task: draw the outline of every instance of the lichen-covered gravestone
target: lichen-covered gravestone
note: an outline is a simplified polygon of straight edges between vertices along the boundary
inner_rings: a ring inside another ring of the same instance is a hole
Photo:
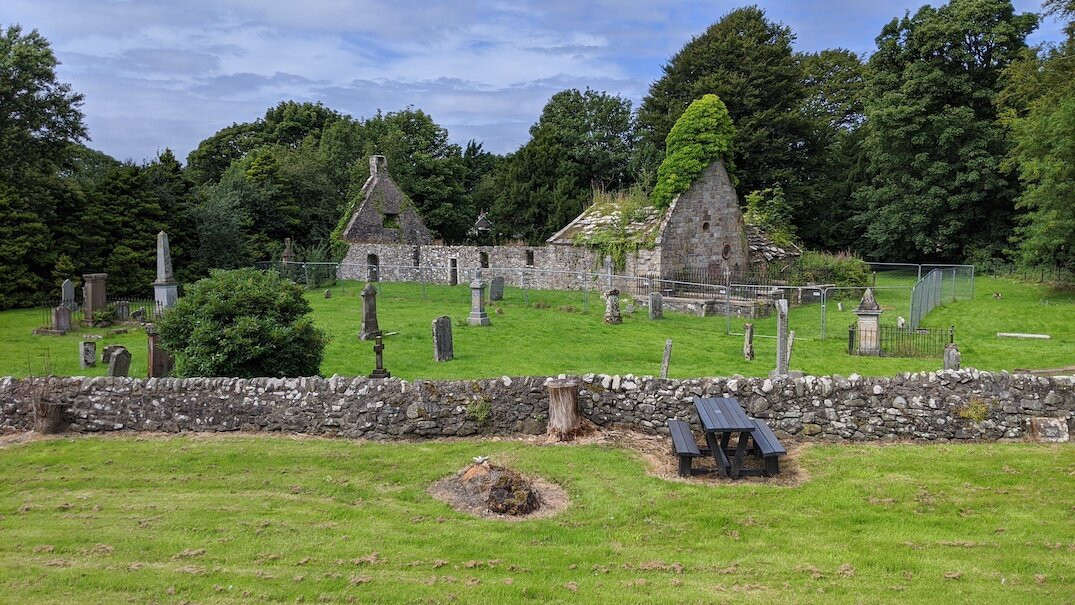
[[[108,360],[108,376],[117,377],[127,377],[128,375],[132,356],[126,348],[122,347],[118,347],[111,355]]]
[[[961,365],[961,354],[956,344],[954,343],[949,343],[945,348],[943,356],[944,370],[959,370]]]
[[[499,301],[503,300],[504,292],[505,282],[503,277],[497,276],[492,279],[490,283],[490,292],[489,297],[490,301]]]
[[[92,341],[82,341],[80,344],[80,368],[84,369],[96,366],[96,342]]]
[[[621,324],[622,320],[620,309],[619,291],[616,289],[610,289],[605,294],[606,306],[604,316],[604,323],[612,325]]]
[[[454,358],[454,352],[451,319],[447,316],[441,316],[432,321],[432,331],[434,354],[434,361],[439,362],[449,361]]]
[[[52,314],[51,329],[60,332],[66,332],[71,330],[71,310],[68,306],[61,304],[61,305],[53,309]]]
[[[648,308],[650,319],[659,319],[663,318],[663,296],[658,292],[653,292],[649,294]]]

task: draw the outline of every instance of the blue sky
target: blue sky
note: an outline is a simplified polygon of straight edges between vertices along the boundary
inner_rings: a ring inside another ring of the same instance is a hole
[[[485,142],[485,149],[504,154],[526,142],[529,128],[550,96],[561,89],[586,87],[621,95],[637,105],[667,60],[689,40],[742,2],[666,0],[413,1],[327,0],[281,1],[255,0],[4,0],[0,23],[36,28],[49,39],[61,63],[59,77],[87,96],[83,106],[92,146],[121,159],[147,160],[169,146],[182,160],[197,143],[230,123],[252,121],[281,100],[317,101],[358,118],[412,106],[425,110],[461,144],[472,138]],[[799,51],[841,47],[868,55],[883,24],[925,3],[920,1],[776,0],[758,2],[771,18],[793,27]],[[1060,41],[1061,24],[1046,20],[1030,42]],[[1014,0],[1018,11],[1038,11],[1038,0]]]

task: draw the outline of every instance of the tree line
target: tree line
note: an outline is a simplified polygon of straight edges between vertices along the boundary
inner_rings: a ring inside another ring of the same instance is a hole
[[[232,268],[279,256],[285,238],[291,238],[301,260],[339,260],[345,248],[337,237],[368,174],[368,155],[387,155],[391,172],[437,238],[449,243],[542,242],[587,207],[596,191],[653,190],[670,129],[692,101],[714,93],[724,102],[736,132],[727,159],[744,205],[757,214],[782,219],[771,227],[816,250],[849,250],[874,260],[1075,266],[1075,28],[1075,0],[1045,0],[1042,13],[1066,19],[1065,40],[1032,48],[1025,42],[1042,15],[1016,12],[1009,0],[955,0],[894,18],[879,31],[876,50],[867,58],[840,48],[808,53],[793,50],[794,32],[754,5],[733,10],[688,42],[670,58],[637,109],[624,97],[592,90],[566,89],[550,97],[524,145],[503,157],[488,152],[475,140],[463,146],[449,143],[448,131],[417,107],[357,119],[317,103],[281,102],[255,121],[227,126],[200,143],[182,165],[169,149],[145,163],[121,162],[88,148],[80,107],[83,97],[55,78],[56,60],[43,36],[11,25],[0,34],[0,309],[41,303],[54,292],[59,280],[84,272],[107,271],[114,294],[142,294],[152,279],[156,232],[169,232],[178,278],[189,283],[215,268]],[[495,227],[491,233],[476,234],[471,227],[483,211]]]

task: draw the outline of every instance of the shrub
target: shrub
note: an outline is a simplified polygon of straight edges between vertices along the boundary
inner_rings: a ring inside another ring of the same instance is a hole
[[[662,209],[667,207],[676,196],[686,191],[708,166],[718,159],[722,159],[730,176],[734,167],[731,161],[732,141],[735,135],[735,130],[725,105],[716,94],[708,94],[690,104],[672,128],[666,140],[666,155],[658,169],[657,182],[652,195],[653,204]]]
[[[802,254],[799,264],[804,277],[809,283],[828,284],[834,284],[839,287],[865,287],[869,285],[871,273],[869,265],[862,259],[849,252],[842,252],[834,254],[824,252],[808,251]]]
[[[213,270],[209,277],[192,285],[174,307],[165,313],[159,324],[160,337],[165,348],[175,356],[174,374],[181,377],[198,376],[271,377],[318,375],[326,338],[323,332],[315,327],[309,314],[311,309],[301,287],[283,278],[277,272],[264,272],[253,269]]]
[[[778,186],[752,192],[746,195],[747,209],[744,215],[745,222],[762,228],[773,242],[779,246],[788,247],[796,244],[795,229],[792,220],[792,208],[786,197],[782,188]]]

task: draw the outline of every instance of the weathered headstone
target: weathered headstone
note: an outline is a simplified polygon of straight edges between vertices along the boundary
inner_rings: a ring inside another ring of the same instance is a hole
[[[62,305],[70,310],[74,310],[77,305],[75,299],[75,292],[74,283],[69,279],[65,279],[61,286],[61,305]]]
[[[375,344],[373,348],[375,353],[375,360],[376,366],[369,376],[371,378],[379,379],[390,378],[391,374],[384,368],[383,353],[384,348],[382,335],[378,332],[375,337]]]
[[[858,345],[858,355],[880,355],[879,318],[883,312],[876,300],[871,289],[867,288],[859,304],[854,311],[858,318],[857,327],[859,347]]]
[[[450,259],[449,280],[449,285],[452,286],[458,285],[458,262],[456,258]]]
[[[157,236],[157,279],[153,282],[154,290],[154,298],[159,308],[166,309],[173,307],[178,299],[178,284],[174,278],[168,235],[162,230]]]
[[[125,347],[120,347],[112,353],[108,360],[108,376],[115,377],[127,377],[129,371],[131,360],[131,354]]]
[[[606,303],[604,317],[604,323],[614,325],[622,323],[622,317],[620,311],[619,296],[620,292],[616,289],[611,289],[604,293]]]
[[[901,330],[905,328],[906,322],[905,318],[901,316],[897,316],[897,328]]]
[[[673,339],[667,339],[665,344],[660,373],[660,379],[667,379],[673,343]]]
[[[144,306],[135,310],[131,315],[132,320],[140,322],[145,321],[147,313]]]
[[[105,365],[109,364],[112,355],[117,351],[126,348],[121,345],[115,344],[105,346],[102,352],[101,359],[101,363]]]
[[[51,325],[51,329],[60,332],[66,332],[71,330],[71,309],[67,306],[62,304],[52,310]]]
[[[80,368],[85,369],[96,365],[96,341],[82,341],[80,344]]]
[[[1064,418],[1042,417],[1032,417],[1030,420],[1030,435],[1032,440],[1040,442],[1053,443],[1059,443],[1068,442],[1070,438],[1067,422]]]
[[[649,295],[648,305],[649,319],[663,319],[663,296],[658,292],[651,292]]]
[[[961,366],[961,354],[956,344],[954,343],[949,343],[945,348],[943,355],[943,366],[945,370],[959,370]]]
[[[159,335],[153,324],[146,324],[147,340],[147,364],[148,376],[152,378],[168,377],[174,365],[174,359],[170,353],[162,347],[159,341]]]
[[[373,339],[381,334],[378,323],[376,300],[377,290],[371,283],[367,283],[361,292],[362,302],[362,318],[359,336],[360,340],[369,340]]]
[[[332,293],[330,289],[326,289],[324,292],[324,298],[326,299],[330,299],[332,295]]]
[[[83,303],[84,319],[92,323],[94,314],[105,309],[107,298],[106,288],[107,274],[103,273],[83,274],[84,290],[84,298]]]
[[[775,303],[778,315],[777,318],[777,354],[775,374],[780,376],[787,375],[789,370],[788,347],[788,304],[786,299],[777,299]]]
[[[116,316],[116,320],[123,322],[129,321],[130,317],[130,302],[126,300],[122,300],[115,303]]]
[[[743,356],[748,361],[753,361],[755,354],[753,343],[754,331],[754,327],[752,323],[744,323],[744,333]]]
[[[451,319],[447,316],[441,316],[432,321],[432,331],[434,354],[434,361],[439,362],[448,361],[454,359],[454,352]]]
[[[487,326],[492,325],[484,307],[484,297],[485,283],[477,278],[470,283],[472,298],[472,306],[471,311],[467,318],[468,325],[475,326]]]
[[[497,276],[492,279],[490,283],[490,288],[489,297],[490,301],[499,301],[503,300],[504,293],[505,281],[503,277]]]

